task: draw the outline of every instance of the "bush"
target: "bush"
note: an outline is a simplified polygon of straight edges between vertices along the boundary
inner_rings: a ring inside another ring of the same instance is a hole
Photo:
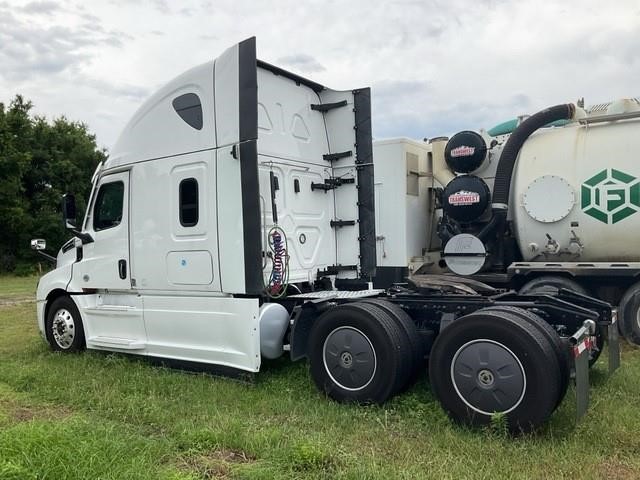
[[[34,275],[39,274],[39,271],[36,263],[18,262],[13,270],[13,274],[19,276],[30,276]]]
[[[16,259],[15,255],[7,253],[2,253],[4,254],[0,254],[0,273],[10,273],[14,271],[16,267]]]
[[[28,247],[31,238],[43,238],[47,240],[49,251],[55,251],[69,238],[69,234],[61,222],[60,201],[64,193],[75,193],[79,213],[78,218],[82,218],[85,207],[84,202],[91,189],[90,179],[98,163],[106,158],[106,152],[97,148],[94,137],[83,123],[69,121],[63,117],[51,121],[31,114],[32,103],[18,95],[7,105],[0,103],[0,226],[0,272],[14,272],[18,267],[18,274],[33,273],[33,269],[39,260]]]

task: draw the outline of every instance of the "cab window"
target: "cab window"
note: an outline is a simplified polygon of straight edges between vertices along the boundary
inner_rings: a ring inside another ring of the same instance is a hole
[[[101,184],[97,197],[94,209],[93,227],[95,231],[104,230],[119,225],[122,219],[123,207],[124,185],[123,181],[117,181],[113,182]]]

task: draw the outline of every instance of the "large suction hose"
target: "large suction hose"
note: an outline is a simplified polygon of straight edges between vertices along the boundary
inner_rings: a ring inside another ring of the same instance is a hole
[[[503,268],[505,259],[503,243],[507,226],[507,216],[511,182],[517,158],[524,143],[536,130],[556,121],[573,119],[577,108],[572,104],[561,104],[538,112],[524,120],[511,134],[502,151],[496,172],[492,197],[492,219],[475,235],[486,245],[495,242],[492,252],[491,264],[499,269]],[[455,236],[461,232],[457,222],[448,220],[444,215],[439,225],[438,233],[444,245]],[[434,177],[437,170],[435,161],[434,163]],[[451,172],[446,167],[441,169],[449,173]]]
[[[497,241],[496,250],[494,254],[494,267],[504,268],[504,252],[502,241],[505,233],[511,182],[516,160],[521,149],[526,140],[538,129],[552,122],[564,119],[572,119],[575,113],[575,106],[571,104],[561,104],[538,112],[523,121],[511,134],[504,147],[497,167],[492,200],[492,210],[493,216],[491,221],[480,233],[479,237],[483,242],[495,230]]]
[[[535,114],[529,117],[520,124],[513,132],[507,141],[501,154],[496,173],[494,185],[492,207],[495,213],[496,210],[504,211],[505,216],[509,198],[511,180],[516,160],[521,148],[530,135],[540,128],[554,121],[565,119],[571,119],[574,115],[576,107],[572,104],[562,104],[556,106],[550,107]]]

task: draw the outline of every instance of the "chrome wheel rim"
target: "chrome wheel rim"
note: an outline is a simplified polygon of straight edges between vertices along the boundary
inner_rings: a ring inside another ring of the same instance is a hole
[[[345,326],[336,328],[326,337],[323,347],[323,359],[325,370],[333,382],[341,388],[350,391],[358,391],[367,387],[373,379],[377,370],[377,359],[375,350],[369,338],[359,329]]]
[[[75,326],[73,317],[69,311],[63,308],[56,311],[53,318],[52,327],[52,335],[57,345],[62,349],[69,349],[73,343],[75,336]]]
[[[526,375],[522,364],[516,355],[506,346],[498,342],[487,339],[478,339],[466,343],[459,348],[453,358],[450,371],[451,378],[455,391],[467,407],[481,414],[490,415],[498,413],[509,413],[520,405],[526,391]]]

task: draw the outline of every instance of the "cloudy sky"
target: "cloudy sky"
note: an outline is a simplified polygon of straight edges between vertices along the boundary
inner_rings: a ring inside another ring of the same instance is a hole
[[[257,36],[258,57],[337,89],[372,86],[374,135],[378,138],[397,136],[431,137],[471,128],[488,127],[519,114],[530,113],[550,105],[585,97],[587,105],[622,97],[640,96],[640,2],[636,0],[349,0],[261,0],[83,0],[0,0],[0,102],[7,102],[18,92],[34,102],[37,113],[50,117],[63,116],[86,123],[97,136],[99,145],[110,148],[133,111],[159,86],[190,67],[216,57],[229,46],[250,36]]]

